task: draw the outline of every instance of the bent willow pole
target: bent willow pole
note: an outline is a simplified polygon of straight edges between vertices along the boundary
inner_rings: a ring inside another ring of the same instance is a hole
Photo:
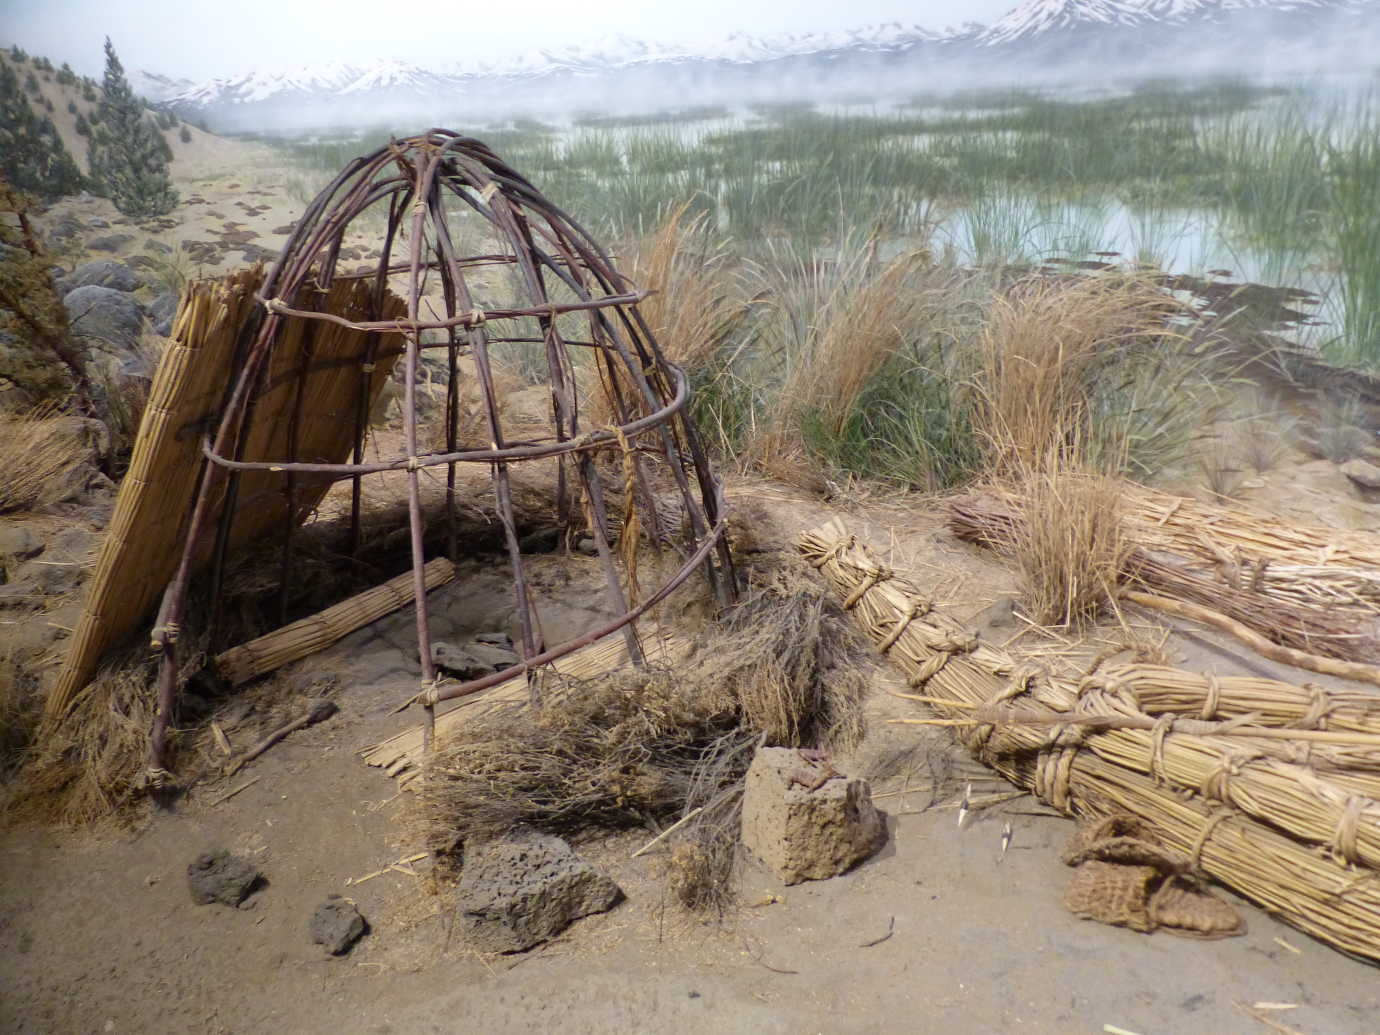
[[[203,439],[203,468],[174,576],[166,587],[152,639],[161,657],[158,702],[149,749],[150,783],[168,782],[167,750],[178,697],[178,631],[185,623],[192,577],[209,564],[212,614],[218,606],[226,544],[233,541],[240,478],[278,478],[286,519],[280,546],[283,601],[293,576],[293,524],[302,518],[304,482],[350,481],[351,551],[360,549],[361,479],[395,470],[406,476],[420,677],[418,700],[431,729],[436,702],[472,694],[515,672],[528,673],[596,640],[621,631],[632,659],[642,658],[635,621],[699,570],[721,604],[736,592],[721,492],[689,415],[687,377],[665,357],[637,306],[648,294],[627,281],[588,233],[479,140],[436,128],[353,160],[308,206],[262,285],[262,322],[236,359],[219,417]],[[519,630],[519,664],[513,670],[463,684],[444,684],[432,664],[427,617],[422,471],[444,468],[450,560],[456,562],[459,464],[486,465],[510,564]],[[605,617],[563,645],[543,642],[525,568],[512,503],[511,467],[533,459],[556,462],[556,512],[567,526],[581,521],[594,541],[604,578]],[[531,349],[532,365],[544,368],[552,405],[545,428],[505,429],[492,349]],[[304,423],[331,417],[304,407],[307,378],[354,377],[355,397],[344,415],[352,430],[349,456],[298,455]],[[403,443],[402,454],[365,464],[363,446],[377,381],[376,364],[401,356]],[[426,351],[446,349],[446,392],[440,450],[420,448],[418,385]],[[615,546],[613,506],[620,509],[628,537],[641,527],[658,548],[673,540],[681,562],[659,587],[638,587],[628,543]],[[357,374],[310,362],[314,335],[358,334]],[[367,318],[324,310],[330,285],[350,277],[370,285]],[[365,214],[384,217],[382,239],[372,266],[345,272],[339,264],[357,243]],[[482,409],[482,439],[465,441],[458,384],[472,378]],[[596,371],[605,402],[597,426],[581,425],[581,371]],[[273,391],[293,399],[286,411],[258,405]],[[255,423],[283,420],[286,433],[266,436]],[[606,479],[597,466],[601,455],[612,460],[620,476]],[[668,503],[680,513],[680,529],[668,527]],[[268,441],[273,455],[249,445]]]

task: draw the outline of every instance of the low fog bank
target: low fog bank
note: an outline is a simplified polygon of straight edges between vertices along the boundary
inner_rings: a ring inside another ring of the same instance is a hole
[[[667,61],[593,72],[563,69],[526,77],[453,77],[442,85],[349,95],[287,91],[261,101],[223,100],[204,107],[173,103],[173,111],[218,132],[284,134],[384,126],[409,131],[432,125],[459,127],[493,126],[512,119],[534,118],[561,123],[591,112],[637,116],[700,105],[739,109],[787,103],[888,106],[918,96],[1031,87],[1103,91],[1137,79],[1230,76],[1266,81],[1339,74],[1380,82],[1380,12],[1379,4],[1308,22],[1270,17],[1232,19],[1231,23],[1070,32],[999,47],[980,47],[962,40],[923,44],[892,52],[844,50],[745,64],[706,60]]]

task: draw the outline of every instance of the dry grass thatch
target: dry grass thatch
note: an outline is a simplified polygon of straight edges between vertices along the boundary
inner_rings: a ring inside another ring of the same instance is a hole
[[[61,417],[54,406],[41,406],[22,414],[0,414],[0,513],[38,507],[60,500],[71,487],[71,469],[87,451],[67,418]]]
[[[981,642],[873,559],[837,521],[801,537],[801,550],[854,605],[854,615],[869,635],[908,675],[917,697],[945,717],[902,721],[953,726],[978,759],[1061,810],[1094,817],[1125,811],[1141,819],[1159,844],[1187,858],[1191,868],[1225,884],[1297,926],[1346,951],[1380,960],[1380,734],[1380,703],[1373,695],[1339,694],[1262,679],[1222,680],[1169,670],[1176,694],[1154,693],[1168,679],[1163,667],[1126,664],[1091,671],[1082,679],[1057,677]],[[1349,728],[1332,728],[1333,713],[1350,722]],[[1188,708],[1177,703],[1196,689]]]
[[[685,904],[702,908],[722,902],[736,840],[742,780],[758,743],[844,747],[861,737],[864,644],[825,596],[825,589],[810,576],[788,570],[771,574],[710,631],[690,656],[673,667],[622,670],[594,680],[567,680],[549,691],[539,712],[516,706],[490,712],[461,725],[440,743],[419,785],[418,820],[423,838],[433,850],[454,851],[468,839],[490,837],[522,823],[563,834],[673,820],[702,810],[673,836],[671,888]]]

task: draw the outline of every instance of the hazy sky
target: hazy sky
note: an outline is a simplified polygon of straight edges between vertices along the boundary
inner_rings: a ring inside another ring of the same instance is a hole
[[[332,60],[356,62],[395,57],[434,67],[478,55],[506,56],[538,48],[557,48],[614,32],[654,41],[681,42],[740,31],[760,35],[796,31],[850,28],[883,21],[898,21],[936,28],[969,20],[991,22],[1016,5],[1020,0],[723,0],[669,3],[664,0],[528,0],[518,3],[495,0],[181,0],[0,0],[0,40],[72,65],[79,72],[100,77],[103,36],[110,35],[127,70],[136,68],[199,80],[258,67],[273,68]]]

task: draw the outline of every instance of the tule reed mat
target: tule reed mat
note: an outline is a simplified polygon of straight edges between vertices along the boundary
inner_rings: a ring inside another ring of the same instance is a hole
[[[1380,959],[1380,695],[1362,691],[1333,691],[1253,677],[1216,678],[1138,662],[1095,666],[1081,678],[1057,677],[982,641],[932,604],[914,585],[876,562],[839,521],[801,535],[798,545],[805,557],[829,580],[875,645],[906,673],[916,699],[939,716],[896,721],[951,727],[977,759],[1061,811],[1089,819],[1132,816],[1154,842],[1185,860],[1185,872],[1211,878],[1330,945],[1370,960]]]
[[[129,639],[150,617],[175,570],[199,480],[203,437],[213,433],[239,357],[257,328],[262,309],[255,296],[265,279],[262,265],[220,279],[195,283],[184,294],[171,338],[156,373],[131,460],[97,562],[82,615],[45,710],[45,722],[61,723],[107,651]],[[294,433],[299,461],[337,463],[345,461],[354,443],[354,416],[369,336],[329,322],[289,321],[275,348],[254,400],[257,416],[243,453],[244,460],[270,461],[287,458]],[[234,549],[289,521],[301,522],[315,509],[330,486],[330,480],[298,478],[295,512],[290,514],[281,474],[254,470],[241,476],[230,548]],[[369,317],[370,283],[342,277],[327,290],[304,288],[294,305],[359,320]],[[370,402],[378,396],[396,361],[401,336],[382,335],[370,384]],[[404,316],[402,300],[387,295],[382,319]],[[301,411],[295,429],[291,418],[300,397]]]

